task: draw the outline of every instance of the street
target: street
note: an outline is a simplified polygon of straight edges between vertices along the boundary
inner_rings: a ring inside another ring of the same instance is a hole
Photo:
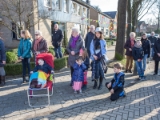
[[[152,76],[151,74],[153,71],[153,62],[151,62],[148,67],[147,71],[147,80],[145,81],[136,82],[134,85],[129,83],[134,80],[135,80],[136,76],[133,76],[129,74],[126,74],[125,90],[127,94],[126,98],[121,98],[117,101],[111,102],[109,98],[110,94],[107,89],[103,86],[103,90],[93,90],[92,88],[93,84],[90,79],[91,73],[90,71],[88,77],[89,85],[88,83],[88,89],[82,94],[74,94],[73,89],[69,86],[70,80],[70,73],[69,69],[64,69],[63,71],[56,73],[56,82],[54,88],[54,93],[51,99],[51,104],[49,107],[41,108],[29,108],[28,103],[27,95],[26,91],[28,87],[28,84],[21,85],[22,80],[21,78],[11,79],[7,80],[6,86],[0,88],[0,120],[17,120],[21,119],[34,120],[136,120],[160,120],[160,83],[159,76]],[[42,104],[46,104],[46,98],[32,98],[32,103],[36,105]],[[106,76],[106,80],[104,83],[111,80],[113,76],[113,71],[110,67]],[[114,56],[114,46],[108,48],[108,56],[111,60]]]

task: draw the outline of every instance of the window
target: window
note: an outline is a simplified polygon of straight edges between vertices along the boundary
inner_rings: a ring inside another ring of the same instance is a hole
[[[72,10],[75,15],[77,12],[77,4],[75,3],[73,3],[73,7]]]
[[[85,8],[83,8],[83,17],[87,17],[87,9]]]
[[[20,38],[21,32],[21,30],[25,29],[24,28],[24,24],[25,23],[21,22],[21,28],[20,26],[20,22],[17,22],[17,25],[16,23],[12,23],[12,39],[16,39],[16,40]]]
[[[56,10],[60,10],[60,0],[56,0]]]
[[[44,0],[44,6],[47,7],[51,7],[51,1],[49,0]]]
[[[80,15],[81,15],[81,6],[78,5],[77,8],[77,14]]]
[[[68,12],[68,1],[66,0],[64,0],[64,12]]]

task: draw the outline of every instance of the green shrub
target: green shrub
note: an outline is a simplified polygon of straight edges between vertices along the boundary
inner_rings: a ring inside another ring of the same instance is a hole
[[[18,58],[16,53],[12,52],[7,52],[6,55],[6,62],[9,63],[13,63],[17,62]]]
[[[61,47],[62,53],[63,56],[65,52],[65,48],[63,47]]]
[[[6,75],[8,76],[21,75],[22,73],[22,64],[20,63],[16,64],[6,64],[4,68],[5,68]],[[31,70],[33,70],[35,66],[34,62],[31,62],[31,64],[30,62]]]
[[[68,57],[62,57],[64,58],[56,59],[55,58],[54,64],[54,68],[55,70],[59,70],[65,67],[66,65],[67,67],[67,62],[68,58],[67,60]]]
[[[6,51],[8,52],[12,52],[16,54],[18,53],[18,48],[14,49],[10,49]]]
[[[55,52],[53,47],[49,47],[49,51],[48,52],[52,54],[54,56],[55,56]]]
[[[6,64],[4,68],[5,68],[6,74],[6,75],[10,76],[21,75],[22,73],[22,64],[20,63],[16,64]],[[67,66],[68,57],[63,57],[65,58],[57,59],[54,61],[54,68],[55,70],[59,70],[65,67],[66,66]],[[30,63],[31,69],[32,70],[33,70],[35,66],[35,63],[33,62]]]

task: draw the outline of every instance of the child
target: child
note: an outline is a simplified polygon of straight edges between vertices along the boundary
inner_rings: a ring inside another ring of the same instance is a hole
[[[81,94],[82,92],[82,90],[81,89],[83,84],[84,78],[84,73],[83,73],[85,69],[86,71],[86,66],[83,62],[83,61],[82,57],[78,57],[76,60],[76,62],[73,67],[74,71],[72,76],[73,86],[74,91],[76,94],[78,90]]]
[[[133,59],[134,59],[136,64],[137,70],[139,76],[139,80],[145,80],[144,74],[144,70],[142,66],[142,62],[144,54],[144,51],[143,50],[141,41],[137,40],[139,41],[136,41],[136,43],[133,48],[132,53]]]
[[[82,90],[86,90],[87,88],[87,83],[88,85],[87,78],[87,74],[89,67],[89,63],[90,65],[89,60],[88,54],[86,49],[82,50],[84,49],[81,49],[80,52],[79,56],[82,56],[84,63],[86,66],[86,68],[84,72],[84,80],[82,88]]]
[[[120,97],[125,97],[124,84],[125,80],[124,82],[124,78],[125,74],[121,71],[122,67],[123,66],[119,63],[115,63],[117,64],[114,64],[114,73],[115,71],[114,77],[111,82],[107,82],[106,85],[106,86],[109,90],[111,94],[111,98],[110,96],[111,101],[115,101],[116,100]]]
[[[34,88],[39,87],[44,88],[45,87],[47,82],[47,78],[49,77],[49,73],[53,73],[53,68],[46,63],[43,59],[38,59],[38,64],[34,69],[32,73],[31,71],[30,83],[31,81],[31,88]]]

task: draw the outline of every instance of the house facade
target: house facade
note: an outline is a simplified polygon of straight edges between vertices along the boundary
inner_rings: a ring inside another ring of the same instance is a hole
[[[147,27],[148,25],[144,22],[146,21],[140,21],[139,20],[138,25],[136,29],[137,36],[138,35],[142,35],[142,33],[146,33],[147,31]]]
[[[116,37],[117,33],[117,13],[119,12],[115,11],[111,11],[107,12],[102,12],[107,15],[111,18],[110,23],[110,28],[109,26],[110,34],[110,38],[112,36]]]
[[[59,27],[64,33],[68,40],[70,38],[72,29],[73,27],[77,27],[80,29],[83,39],[86,35],[88,31],[87,28],[89,24],[90,26],[90,21],[86,20],[82,20],[83,16],[89,18],[89,6],[84,2],[80,0],[30,0],[26,2],[33,10],[28,9],[28,13],[32,13],[34,14],[30,16],[31,22],[29,23],[35,23],[32,25],[34,26],[29,29],[34,39],[34,34],[35,30],[41,30],[44,38],[45,38],[49,46],[51,46],[52,34],[54,24],[57,23],[59,24]],[[10,29],[4,25],[0,23],[0,30],[1,36],[4,40],[5,44],[7,48],[15,48],[17,47],[19,43],[19,39],[14,31],[16,31],[20,36],[20,28],[19,30],[16,23],[15,25],[11,20],[6,18],[2,16],[2,21],[5,21],[10,27]],[[21,20],[20,24],[23,24],[23,28],[21,28],[21,29],[25,29],[27,28],[25,20],[27,18],[25,18]],[[19,22],[19,20],[15,18],[13,20]]]

